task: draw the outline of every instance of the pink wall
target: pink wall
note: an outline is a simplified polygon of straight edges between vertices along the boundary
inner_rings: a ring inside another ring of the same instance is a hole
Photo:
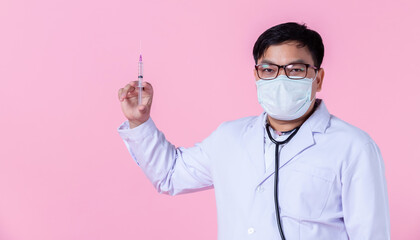
[[[133,239],[216,239],[216,211],[213,191],[173,197],[157,194],[131,158],[116,131],[123,118],[117,98],[117,89],[136,78],[140,40],[145,64],[145,78],[155,86],[155,97],[152,115],[158,126],[175,145],[189,146],[207,136],[223,121],[260,113],[252,72],[253,64],[251,52],[254,41],[267,28],[285,21],[304,22],[321,33],[326,45],[324,88],[320,96],[325,99],[330,112],[368,132],[380,146],[385,161],[389,192],[393,239],[420,240],[420,190],[418,140],[420,132],[418,61],[420,36],[418,1],[338,1],[334,0],[302,1],[235,0],[191,1],[148,0],[122,1],[1,0],[0,5],[0,142],[0,239],[8,240]]]

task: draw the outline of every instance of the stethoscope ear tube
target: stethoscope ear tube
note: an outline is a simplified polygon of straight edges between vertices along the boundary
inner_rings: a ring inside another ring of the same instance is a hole
[[[279,151],[280,145],[283,145],[287,143],[295,136],[298,131],[300,127],[300,126],[294,129],[294,131],[286,140],[282,141],[276,141],[271,135],[269,127],[271,126],[267,122],[266,126],[266,130],[269,137],[272,142],[276,145],[275,150],[275,170],[274,189],[274,193],[275,209],[277,224],[281,238],[283,240],[285,240],[280,217],[280,211],[278,201],[278,174],[279,168],[278,170],[279,160]]]

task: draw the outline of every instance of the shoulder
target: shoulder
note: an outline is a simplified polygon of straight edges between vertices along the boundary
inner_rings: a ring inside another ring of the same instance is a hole
[[[219,127],[219,128],[224,130],[225,131],[237,131],[249,128],[249,127],[253,127],[255,124],[259,124],[262,119],[262,114],[258,116],[251,116],[240,118],[235,120],[227,121],[223,122]]]
[[[334,115],[329,113],[324,102],[319,101],[320,104],[318,108],[314,113],[308,120],[311,127],[314,132],[320,133],[321,134],[316,134],[316,138],[322,142],[331,146],[338,147],[342,150],[349,147],[360,147],[365,145],[369,143],[374,143],[371,137],[366,132],[355,126],[339,118]]]
[[[258,118],[262,117],[261,115],[259,116],[250,116],[241,118],[234,120],[226,121],[222,123],[223,127],[234,128],[238,128],[244,127],[249,125],[253,125],[258,119]]]
[[[382,166],[382,158],[379,147],[377,145],[368,133],[357,127],[331,114],[329,125],[324,134],[319,134],[316,140],[322,147],[324,149],[328,149],[327,154],[337,165],[341,169],[342,175],[345,171],[349,174],[355,171],[347,171],[351,169],[355,170],[356,168],[363,167],[376,168]]]
[[[371,140],[370,136],[366,132],[359,128],[339,118],[333,115],[331,115],[329,131],[336,131],[334,132],[345,134],[358,139],[359,140]]]
[[[220,124],[218,128],[213,133],[214,135],[223,136],[223,138],[235,137],[233,138],[235,138],[244,134],[245,132],[254,127],[260,125],[263,119],[263,114],[256,116],[250,116],[241,118],[234,120],[226,121]]]
[[[258,116],[253,116],[245,117],[230,121],[226,121],[220,124],[216,130],[211,133],[209,137],[207,137],[204,141],[208,146],[215,147],[219,149],[224,146],[231,146],[232,144],[236,144],[238,139],[239,139],[251,128],[258,125],[260,122],[262,115]],[[218,151],[215,148],[214,151]]]
[[[368,145],[372,145],[376,146],[376,144],[369,134],[361,129],[331,114],[330,124],[325,133],[331,140],[340,145],[349,147],[354,150],[358,149],[360,150],[364,148]]]

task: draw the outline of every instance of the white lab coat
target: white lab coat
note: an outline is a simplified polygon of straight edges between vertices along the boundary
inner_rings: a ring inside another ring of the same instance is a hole
[[[379,149],[372,139],[363,131],[329,114],[325,105],[322,101],[315,112],[307,119],[293,139],[283,147],[280,154],[279,175],[279,202],[284,233],[287,240],[306,239],[339,240],[343,239],[370,240],[376,239],[383,240],[390,239],[390,224],[387,189],[384,173],[384,166]],[[151,119],[136,128],[129,129],[127,122],[123,123],[118,130],[132,156],[159,192],[173,195],[211,188],[215,188],[218,220],[218,240],[239,240],[250,239],[269,240],[280,239],[276,223],[273,192],[274,182],[274,167],[266,171],[264,161],[264,112],[260,115],[223,123],[205,140],[190,148],[175,148],[156,127]]]

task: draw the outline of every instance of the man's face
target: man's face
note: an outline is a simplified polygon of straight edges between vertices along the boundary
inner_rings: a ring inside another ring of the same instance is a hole
[[[307,46],[303,47],[299,46],[299,43],[295,41],[289,41],[276,45],[272,45],[267,49],[262,57],[258,60],[257,64],[264,63],[271,63],[279,65],[286,65],[292,63],[304,63],[314,65],[314,61],[309,50]],[[324,70],[321,68],[318,72],[318,74],[316,74],[315,70],[311,68],[308,68],[308,73],[306,77],[312,79],[316,76],[316,78],[313,82],[311,99],[315,96],[316,92],[321,91],[322,87],[322,82],[324,74]],[[259,80],[256,70],[254,68],[254,75],[256,80]],[[279,74],[285,74],[283,69],[281,69]]]

